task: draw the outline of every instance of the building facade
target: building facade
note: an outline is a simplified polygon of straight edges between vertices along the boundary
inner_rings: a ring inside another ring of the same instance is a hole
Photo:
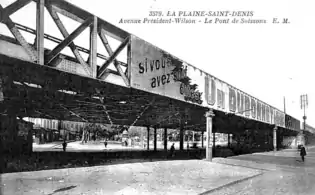
[[[29,117],[24,120],[34,123],[34,126],[37,127],[54,130],[66,130],[70,131],[79,132],[88,124],[83,122],[64,121],[60,121],[52,119],[34,118],[29,118]],[[59,126],[60,124],[60,128]]]

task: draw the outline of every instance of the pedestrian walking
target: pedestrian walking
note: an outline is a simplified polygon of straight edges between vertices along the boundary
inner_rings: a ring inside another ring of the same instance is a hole
[[[64,139],[64,142],[62,143],[63,151],[65,152],[66,151],[67,143]]]
[[[306,155],[306,150],[304,146],[302,144],[300,151],[300,155],[302,159],[303,163],[305,161],[305,157],[307,154]]]
[[[175,156],[175,150],[174,143],[173,143],[170,149],[170,156],[173,157]]]
[[[105,148],[107,148],[107,143],[108,145],[107,140],[108,139],[105,139],[104,144]]]

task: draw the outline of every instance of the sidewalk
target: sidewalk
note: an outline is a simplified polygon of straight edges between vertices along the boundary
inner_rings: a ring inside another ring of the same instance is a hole
[[[268,194],[294,195],[292,194],[314,195],[315,189],[314,182],[315,184],[315,158],[310,158],[309,154],[314,156],[315,152],[314,148],[310,148],[307,156],[305,162],[302,162],[296,155],[297,151],[284,150],[275,152],[260,153],[235,156],[225,159],[214,159],[214,162],[222,163],[237,166],[256,168],[266,170],[262,175],[231,186],[226,187],[211,194],[214,195],[261,195]]]
[[[268,171],[285,170],[293,170],[302,169],[308,171],[315,171],[315,152],[314,148],[308,150],[305,162],[302,162],[298,150],[289,151],[291,150],[284,150],[273,152],[274,151],[269,152],[255,153],[236,156],[232,156],[227,158],[214,158],[213,161],[214,162],[228,165],[245,167],[250,168],[264,170]]]
[[[277,152],[272,151],[268,152],[254,153],[251,155],[261,155],[270,156],[283,157],[287,157],[292,159],[293,158],[297,160],[299,160],[301,159],[300,154],[300,150],[296,149],[286,149],[275,151]],[[315,146],[306,146],[306,152],[307,154],[306,159],[311,159],[315,160]]]
[[[213,161],[215,163],[224,164],[232,166],[244,167],[249,168],[255,169],[263,171],[274,171],[277,169],[276,165],[272,164],[253,162],[255,161],[250,161],[238,159],[228,158],[214,158]]]
[[[52,194],[59,192],[70,194],[115,194],[119,195],[148,194],[198,194],[216,189],[247,178],[260,175],[263,171],[242,167],[232,166],[199,160],[190,160],[186,161],[171,161],[149,162],[90,167],[84,168],[75,168],[54,170],[30,172],[3,174],[1,175],[2,185],[4,194]]]

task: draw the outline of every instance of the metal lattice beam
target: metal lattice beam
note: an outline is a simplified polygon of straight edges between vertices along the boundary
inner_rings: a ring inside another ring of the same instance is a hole
[[[64,38],[66,38],[70,35],[69,34],[65,27],[61,21],[57,13],[53,8],[51,5],[46,4],[46,7],[47,9],[54,21]],[[76,46],[72,41],[69,45],[70,48],[76,58],[80,63],[81,64],[88,75],[91,75],[91,70],[87,63],[84,61],[78,50]]]
[[[125,74],[127,75],[130,80],[131,78],[131,39],[127,47],[127,66]]]
[[[104,105],[103,105],[102,106],[106,115],[111,125],[113,125],[113,123],[109,114],[106,106]],[[104,98],[101,98],[101,100],[102,104],[104,104]]]
[[[56,118],[50,115],[37,110],[36,110],[33,112],[40,114],[40,116],[44,116],[44,118],[47,117],[50,119]]]
[[[60,104],[59,106],[64,109],[66,110],[73,115],[74,115],[82,120],[82,121],[87,122],[89,121],[87,120],[79,115],[80,114],[75,113],[67,108]]]
[[[146,106],[143,110],[137,117],[131,125],[132,126],[134,126],[137,122],[148,109],[153,105],[155,101],[155,97],[153,97],[151,103],[150,101],[149,105]]]
[[[119,73],[115,71],[110,69],[106,69],[103,77],[101,77],[105,80],[108,75],[109,77],[109,74],[113,74],[119,76],[121,75]]]
[[[31,59],[32,61],[36,61],[37,60],[37,56],[35,51],[34,50],[28,43],[24,38],[17,28],[15,24],[10,18],[9,16],[4,15],[4,10],[1,4],[0,6],[0,12],[2,16],[2,19],[5,18],[4,22],[10,31],[19,43],[24,49]]]
[[[33,29],[23,25],[16,23],[15,22],[16,27],[20,30],[36,35],[36,30]],[[62,40],[60,39],[47,34],[44,34],[44,38],[58,44],[62,42]],[[77,47],[78,51],[83,52],[87,54],[88,54],[91,52],[87,49],[76,45],[76,49]],[[104,60],[108,60],[108,57],[103,55],[99,53],[97,53],[97,57],[102,59]],[[127,67],[127,64],[123,62],[119,61],[118,60],[119,65],[126,67]],[[116,73],[118,72],[114,72],[118,75],[120,75]]]
[[[117,62],[117,60],[115,64],[115,60],[116,58],[119,54],[126,46],[130,41],[130,37],[127,37],[119,46],[114,52],[111,49],[105,36],[105,33],[101,30],[100,29],[99,34],[104,45],[110,56],[108,60],[101,66],[98,72],[98,77],[100,78],[104,75],[105,71],[112,62],[114,62],[114,64],[121,77],[122,77],[126,85],[129,86],[129,81],[125,74]]]
[[[99,28],[98,31],[98,33],[105,48],[109,55],[112,56],[114,52],[112,50],[105,35],[106,34],[104,29],[103,28]],[[118,62],[115,58],[113,62],[118,72],[120,73],[124,80],[127,86],[129,82],[127,78],[125,78],[125,76],[128,70],[128,63],[127,66],[126,72],[123,73],[124,75],[121,74],[122,71]],[[102,76],[103,76],[103,79],[107,79],[105,78],[110,74],[105,72]],[[128,42],[128,50],[130,44]],[[106,66],[105,68],[104,66],[106,72],[106,70],[108,70]],[[108,66],[110,64],[106,65]],[[108,60],[105,62],[106,63]]]
[[[93,18],[88,18],[90,19],[85,20],[81,25],[68,36],[59,44],[50,52],[48,54],[46,58],[46,63],[48,63],[52,61],[61,51],[71,43],[73,43],[73,40],[79,35],[88,27],[92,24],[92,22]]]
[[[54,10],[55,10],[59,13],[78,22],[81,23],[85,22],[84,21],[84,19],[80,18],[81,17],[74,15],[76,14],[72,14],[72,13],[58,7],[53,5],[54,6],[52,6]]]
[[[65,11],[70,13],[74,16],[80,18],[84,20],[90,17],[94,15],[90,13],[85,10],[78,7],[72,4],[67,1],[61,0],[47,0],[50,4],[59,8]],[[106,34],[112,37],[117,40],[122,41],[128,36],[129,36],[129,33],[105,21],[99,18],[98,19],[98,23],[103,25],[104,29],[106,30]]]
[[[102,41],[104,46],[106,50],[110,56],[114,54],[113,53],[112,48],[111,48],[105,35],[105,30],[101,28],[99,28],[98,31],[99,37],[100,35],[101,41]],[[118,63],[116,59],[114,59],[114,65],[116,66]],[[106,66],[105,69],[107,68]]]
[[[30,0],[18,0],[12,3],[4,9],[3,9],[0,20],[2,22],[7,22],[7,19],[8,21],[10,15],[11,15],[26,5],[32,1]]]

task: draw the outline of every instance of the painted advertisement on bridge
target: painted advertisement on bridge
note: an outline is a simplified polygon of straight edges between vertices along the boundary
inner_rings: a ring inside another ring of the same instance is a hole
[[[131,87],[141,90],[165,96],[176,99],[221,111],[234,114],[254,120],[270,124],[274,124],[280,127],[285,127],[285,114],[281,111],[250,95],[230,85],[175,57],[147,42],[133,35],[131,41]]]
[[[281,127],[285,127],[285,114],[281,111],[267,104],[232,86],[210,75],[205,75],[204,79],[205,85],[205,97],[204,106],[211,107],[211,108],[225,112],[231,113],[251,119],[270,124],[274,124]]]
[[[166,52],[135,36],[132,36],[131,43],[131,79],[130,77],[131,87],[157,94],[180,100],[199,105],[203,104],[204,77],[202,77],[203,73],[196,68],[182,61]]]

